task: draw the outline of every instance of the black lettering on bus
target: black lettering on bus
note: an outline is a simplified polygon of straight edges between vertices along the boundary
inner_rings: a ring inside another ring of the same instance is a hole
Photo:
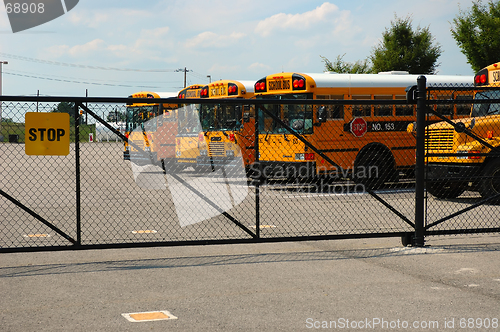
[[[269,81],[269,89],[270,91],[283,90],[289,90],[291,85],[289,80],[280,80],[276,81]]]
[[[493,82],[499,82],[500,80],[500,71],[494,71],[496,72],[492,72],[493,80]]]

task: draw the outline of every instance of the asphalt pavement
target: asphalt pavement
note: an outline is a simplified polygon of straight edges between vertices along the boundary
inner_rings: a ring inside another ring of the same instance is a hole
[[[0,254],[0,330],[4,332],[55,331],[307,331],[325,330],[416,331],[500,331],[500,234],[461,236],[429,237],[424,248],[402,247],[399,238],[384,238],[353,240],[178,247]]]

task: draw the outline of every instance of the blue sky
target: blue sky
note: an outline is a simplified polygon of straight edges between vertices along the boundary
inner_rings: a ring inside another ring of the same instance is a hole
[[[368,57],[396,16],[400,18],[411,17],[414,29],[427,26],[443,50],[438,69],[440,74],[474,75],[472,70],[451,35],[450,30],[453,19],[459,14],[459,8],[466,10],[471,7],[473,0],[423,0],[419,1],[399,0],[360,1],[246,0],[153,0],[149,1],[107,0],[80,0],[75,8],[63,16],[34,28],[13,35],[4,6],[0,10],[0,60],[10,62],[3,66],[3,95],[28,95],[85,96],[87,90],[89,96],[103,96],[124,97],[138,91],[177,91],[184,86],[184,73],[175,70],[187,68],[187,84],[203,84],[220,79],[257,80],[267,75],[284,71],[312,73],[324,71],[323,55],[331,60],[345,53],[344,60],[352,62]]]

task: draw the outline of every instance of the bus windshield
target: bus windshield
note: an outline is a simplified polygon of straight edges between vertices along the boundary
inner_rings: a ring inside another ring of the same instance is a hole
[[[178,116],[179,134],[197,135],[201,130],[199,114],[199,105],[198,104],[194,105],[188,105],[179,109],[178,112]]]
[[[265,104],[261,106],[279,118],[287,125],[299,134],[313,134],[313,106],[305,104],[304,105],[286,104],[277,105]],[[274,120],[271,116],[261,110],[259,110],[259,130],[264,133],[275,134],[286,134],[290,132],[278,122]],[[301,100],[312,99],[312,94],[287,94],[283,95],[276,95],[261,97],[266,99],[281,100]]]
[[[242,125],[241,121],[242,115],[241,106],[239,105],[204,104],[201,107],[201,111],[200,118],[203,130],[204,132],[213,131],[237,131],[241,129]]]
[[[148,105],[146,106],[133,106],[127,107],[126,114],[126,131],[131,132],[140,127],[143,130],[148,132],[152,131],[156,131],[157,127],[156,121],[148,121],[154,119],[158,113],[158,105]]]
[[[480,104],[476,103],[478,104],[474,104],[471,115],[473,117],[479,117],[496,114],[495,115],[500,114],[500,103],[490,103]],[[500,90],[486,90],[488,91],[483,91],[475,93],[475,100],[479,100],[500,99]]]

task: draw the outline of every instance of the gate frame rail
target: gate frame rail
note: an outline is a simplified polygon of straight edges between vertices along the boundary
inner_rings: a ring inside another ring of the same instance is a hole
[[[101,249],[110,248],[123,248],[221,244],[244,243],[258,243],[326,240],[381,237],[401,237],[403,245],[410,244],[420,247],[425,244],[425,236],[443,234],[484,233],[491,232],[500,232],[500,228],[460,229],[444,231],[433,231],[429,228],[477,207],[496,197],[491,197],[426,226],[425,225],[425,118],[428,103],[433,104],[440,101],[426,101],[426,83],[425,76],[421,76],[417,81],[416,100],[344,100],[340,101],[330,100],[287,100],[285,104],[304,104],[319,105],[332,104],[355,105],[370,105],[375,104],[386,105],[407,105],[417,103],[417,143],[415,172],[416,176],[415,199],[415,218],[414,223],[371,190],[366,190],[370,195],[413,228],[416,232],[379,232],[344,234],[271,237],[260,237],[260,181],[254,181],[255,189],[255,218],[256,232],[254,233],[229,214],[223,211],[224,216],[243,230],[251,238],[240,238],[172,241],[136,242],[92,244],[82,244],[81,234],[80,169],[79,171],[80,154],[79,139],[75,139],[76,171],[76,226],[77,236],[76,240],[27,207],[4,191],[0,189],[0,196],[4,197],[66,239],[71,245],[0,248],[0,253],[20,252]],[[8,101],[15,102],[72,102],[75,106],[75,136],[79,137],[80,114],[78,109],[83,109],[115,134],[135,148],[141,153],[147,153],[110,125],[86,106],[87,103],[114,103],[119,104],[135,102],[152,102],[147,98],[72,97],[52,97],[0,96],[0,102]],[[262,110],[277,121],[293,135],[326,160],[334,164],[330,158],[316,148],[273,114],[264,109]],[[229,104],[254,104],[257,110],[260,104],[283,104],[283,101],[271,100],[237,100],[225,99],[220,101]],[[174,99],[168,99],[169,103],[192,104],[207,102],[203,99]],[[259,126],[255,125],[255,150],[257,167],[259,162]],[[192,191],[203,199],[207,198],[193,188]],[[258,124],[259,111],[255,111],[255,117]],[[212,207],[219,208],[208,200]],[[168,101],[160,98],[159,103]]]
[[[468,229],[438,230],[430,230],[431,228],[460,215],[484,205],[489,202],[499,198],[500,194],[495,195],[481,200],[474,204],[433,222],[425,226],[425,201],[426,197],[425,184],[427,181],[425,174],[426,168],[425,158],[429,156],[447,156],[455,154],[426,154],[425,141],[426,113],[431,113],[447,123],[453,126],[456,132],[464,133],[478,141],[483,145],[493,150],[493,146],[469,130],[461,123],[455,123],[449,119],[439,114],[432,109],[427,107],[428,105],[443,104],[451,103],[446,100],[426,100],[427,90],[449,89],[447,88],[427,88],[425,76],[420,76],[417,80],[417,85],[408,88],[407,98],[410,103],[416,101],[417,107],[416,138],[417,142],[416,157],[416,187],[415,200],[416,204],[415,217],[415,235],[413,239],[414,246],[424,246],[425,235],[446,235],[472,233],[489,233],[500,232],[500,227]],[[471,100],[453,100],[453,104],[470,104]],[[481,103],[491,103],[496,100],[474,100],[472,104]],[[459,88],[456,90],[473,90],[473,88]]]

